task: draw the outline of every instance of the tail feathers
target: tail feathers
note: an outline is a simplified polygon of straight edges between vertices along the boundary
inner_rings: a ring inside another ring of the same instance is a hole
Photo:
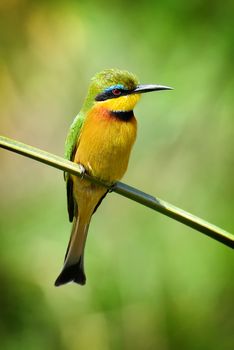
[[[85,285],[86,281],[86,277],[84,272],[83,259],[83,254],[78,262],[72,265],[66,266],[66,264],[58,277],[55,282],[55,286],[59,286],[65,284],[69,282],[73,282],[77,283],[81,285]]]
[[[72,230],[69,242],[65,256],[64,265],[62,270],[55,282],[55,286],[59,286],[65,284],[69,282],[74,282],[83,285],[86,283],[86,277],[84,271],[84,251],[85,245],[88,229],[90,218],[84,217],[83,222],[79,216],[74,218],[73,223]]]

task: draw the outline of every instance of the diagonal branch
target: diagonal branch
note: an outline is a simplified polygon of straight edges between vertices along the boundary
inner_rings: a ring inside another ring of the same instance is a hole
[[[11,139],[1,136],[0,137],[0,147],[14,152],[62,170],[78,176],[84,176],[84,178],[90,181],[104,186],[117,193],[141,204],[161,213],[197,230],[224,244],[234,249],[234,236],[218,227],[203,220],[164,201],[160,199],[147,194],[123,183],[117,182],[114,187],[95,178],[91,177],[86,174],[82,175],[80,168],[77,164],[63,158],[36,148]]]

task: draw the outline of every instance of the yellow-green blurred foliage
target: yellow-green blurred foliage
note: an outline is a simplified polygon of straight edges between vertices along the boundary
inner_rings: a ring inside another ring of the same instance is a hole
[[[186,0],[142,1],[66,1],[0,0],[0,130],[2,134],[47,150],[59,155],[63,154],[64,141],[69,125],[81,106],[91,77],[97,71],[112,67],[127,69],[137,74],[142,83],[159,83],[173,86],[176,90],[145,95],[136,109],[139,125],[138,138],[124,181],[170,202],[231,231],[234,225],[233,157],[234,131],[233,119],[234,101],[234,77],[233,73],[234,49],[233,1]],[[234,335],[234,263],[231,249],[161,215],[114,194],[108,196],[92,219],[86,251],[87,286],[83,287],[73,284],[56,289],[53,283],[61,267],[70,232],[66,209],[65,186],[61,172],[1,149],[0,258],[0,347],[5,350],[34,349],[104,350],[115,349],[161,349],[224,350],[233,349]]]

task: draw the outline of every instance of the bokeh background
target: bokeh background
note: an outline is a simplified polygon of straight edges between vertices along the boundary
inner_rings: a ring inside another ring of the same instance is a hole
[[[142,1],[66,1],[0,0],[0,133],[63,156],[64,142],[69,125],[81,107],[91,76],[105,68],[118,67],[136,73],[142,83],[158,83],[173,86],[174,91],[145,95],[136,109],[139,126],[138,137],[124,181],[138,188],[162,198],[229,231],[234,227],[233,153],[234,135],[233,115],[234,105],[234,77],[233,73],[234,51],[233,1],[186,0]],[[109,194],[94,216],[91,224],[86,251],[87,284],[84,288],[73,283],[57,289],[52,285],[61,268],[71,228],[67,218],[65,188],[62,172],[4,150],[0,150],[0,334],[1,348],[5,350],[22,349],[100,350],[119,349],[160,349],[225,350],[234,348],[234,263],[231,249],[187,227],[115,194]]]

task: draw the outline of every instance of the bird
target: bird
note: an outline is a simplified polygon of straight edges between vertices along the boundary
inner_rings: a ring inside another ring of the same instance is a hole
[[[139,84],[138,78],[127,70],[113,69],[106,69],[96,74],[91,80],[87,95],[80,111],[73,121],[68,133],[65,144],[65,158],[79,164],[81,171],[102,181],[112,184],[121,179],[126,172],[131,151],[137,135],[137,122],[133,110],[140,98],[141,94],[148,92],[173,89],[171,87],[160,85],[145,85]],[[89,225],[92,216],[108,192],[108,189],[98,184],[93,183],[84,178],[65,173],[67,193],[67,204],[69,219],[72,224],[72,229],[69,242],[65,256],[62,270],[55,282],[56,287],[70,282],[74,282],[81,285],[86,285],[86,275],[84,269],[84,252]]]

